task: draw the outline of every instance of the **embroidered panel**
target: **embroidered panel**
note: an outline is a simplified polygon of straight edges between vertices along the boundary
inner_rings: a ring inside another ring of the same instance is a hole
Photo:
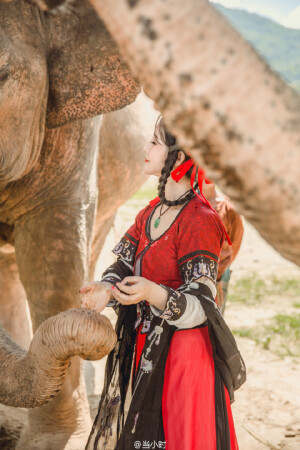
[[[212,280],[215,284],[217,278],[218,266],[218,257],[210,252],[203,252],[199,251],[186,255],[178,261],[180,267],[180,271],[182,279],[184,283],[191,282],[201,277],[201,276],[205,276]]]
[[[161,284],[161,286],[167,290],[168,292],[168,298],[164,312],[159,316],[159,317],[164,319],[173,321],[177,320],[184,314],[186,307],[186,299],[185,295],[167,286],[165,286]]]
[[[125,234],[119,242],[112,251],[116,255],[129,264],[133,270],[134,261],[138,243],[138,241],[127,233],[125,233]]]

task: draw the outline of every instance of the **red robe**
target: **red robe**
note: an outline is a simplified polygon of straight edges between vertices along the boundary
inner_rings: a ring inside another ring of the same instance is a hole
[[[157,206],[147,206],[137,215],[135,223],[131,226],[113,252],[135,267],[132,273],[176,290],[182,285],[191,283],[203,275],[216,282],[218,267],[218,262],[224,237],[220,219],[195,196],[181,210],[168,229],[158,238],[152,241],[150,235],[150,221]],[[165,369],[162,403],[163,423],[166,445],[167,450],[216,450],[215,383],[214,360],[207,326],[199,328],[176,330],[171,341]],[[142,333],[142,326],[147,330],[146,318],[137,328],[135,356],[135,370],[137,369],[147,336],[147,332]],[[231,450],[238,449],[228,393],[225,389]],[[166,305],[165,318],[177,319],[184,313],[179,309],[175,314]],[[150,311],[148,322],[153,317]]]

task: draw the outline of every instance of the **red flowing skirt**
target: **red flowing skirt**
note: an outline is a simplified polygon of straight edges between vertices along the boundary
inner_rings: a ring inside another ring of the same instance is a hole
[[[162,404],[163,425],[167,450],[216,450],[216,431],[215,418],[214,363],[208,331],[208,327],[176,331],[172,338],[166,363],[163,389]],[[225,387],[225,394],[230,435],[231,450],[239,450],[235,432],[228,392]],[[147,334],[140,334],[139,326],[136,343],[136,368],[139,362]]]

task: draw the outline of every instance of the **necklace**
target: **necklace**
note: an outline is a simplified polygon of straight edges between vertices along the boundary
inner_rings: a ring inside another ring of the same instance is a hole
[[[163,214],[164,216],[165,212],[173,205],[167,207],[165,211],[162,214],[162,208],[164,204],[162,203],[160,208],[160,212],[159,217],[155,220],[154,224],[154,228],[158,228],[159,224],[160,224],[160,220]],[[186,192],[177,199],[178,200],[185,196],[190,190]]]
[[[171,207],[169,205],[163,213],[162,214],[162,210],[163,202],[160,209],[160,212],[159,217],[155,220],[154,224],[154,228],[158,228],[158,227],[160,223],[160,219],[165,212]]]

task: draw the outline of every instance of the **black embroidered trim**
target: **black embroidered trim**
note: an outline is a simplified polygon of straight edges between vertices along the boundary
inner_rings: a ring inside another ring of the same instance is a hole
[[[184,283],[192,282],[202,276],[206,276],[214,282],[216,282],[217,275],[218,269],[218,262],[206,256],[201,255],[191,259],[186,260],[185,262],[180,265],[180,269],[181,277]]]
[[[168,294],[168,299],[165,308],[163,312],[159,317],[165,319],[169,321],[175,321],[179,319],[184,313],[186,309],[187,301],[185,295],[167,286],[161,284],[162,287],[167,290]]]
[[[119,242],[112,251],[114,254],[118,256],[125,261],[133,265],[137,248],[137,245],[138,241],[127,233],[125,233],[125,234],[121,239]]]
[[[128,233],[126,232],[124,236],[130,241],[132,241],[132,243],[136,244],[136,246],[138,245],[139,241]]]
[[[206,256],[211,257],[217,261],[217,262],[219,261],[219,257],[216,255],[208,251],[204,250],[199,250],[192,252],[185,255],[178,260],[178,264],[180,265],[188,259],[192,259],[197,256]]]

